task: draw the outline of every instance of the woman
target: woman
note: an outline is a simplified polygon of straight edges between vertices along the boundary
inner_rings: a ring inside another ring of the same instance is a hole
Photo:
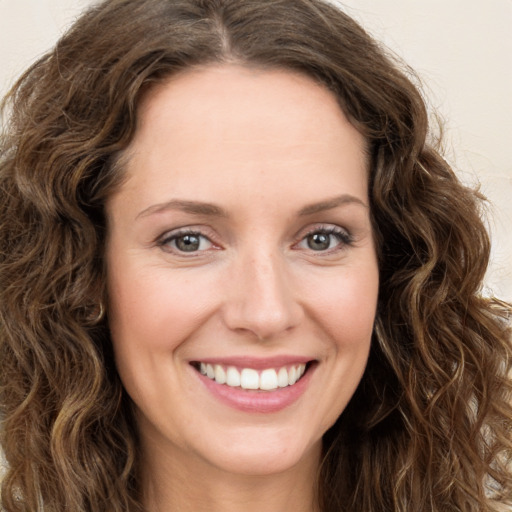
[[[493,510],[511,503],[511,351],[508,304],[478,296],[489,253],[489,240],[479,216],[480,196],[461,185],[445,161],[427,141],[427,112],[415,86],[352,19],[319,0],[111,0],[98,5],[80,18],[53,51],[23,75],[8,99],[12,108],[10,131],[3,142],[1,168],[1,361],[2,442],[9,468],[3,481],[2,502],[5,510],[137,511],[208,510],[400,511]]]

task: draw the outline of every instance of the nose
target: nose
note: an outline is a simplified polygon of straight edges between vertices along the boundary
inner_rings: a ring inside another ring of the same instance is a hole
[[[294,295],[289,269],[287,269],[286,264],[279,256],[261,251],[259,254],[248,257],[244,260],[233,264],[229,278],[229,289],[224,306],[224,321],[229,329],[242,333],[249,333],[261,340],[267,340],[291,330],[299,324],[303,316],[303,309],[300,303]]]

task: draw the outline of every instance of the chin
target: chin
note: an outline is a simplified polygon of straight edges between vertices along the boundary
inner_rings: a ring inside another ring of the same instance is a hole
[[[317,467],[320,459],[322,443],[321,439],[313,442],[309,442],[303,439],[299,432],[295,428],[291,433],[279,432],[262,434],[261,429],[256,436],[252,436],[246,432],[242,438],[238,440],[234,439],[229,445],[210,446],[208,451],[203,451],[203,456],[210,458],[210,463],[223,471],[234,474],[250,476],[267,476],[289,472],[297,468],[306,466]]]

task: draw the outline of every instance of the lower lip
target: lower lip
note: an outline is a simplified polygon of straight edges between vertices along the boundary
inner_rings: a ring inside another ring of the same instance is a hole
[[[194,370],[201,381],[212,394],[219,400],[225,404],[233,408],[244,412],[257,413],[273,413],[281,411],[296,402],[305,392],[311,379],[311,376],[317,365],[310,365],[305,373],[294,385],[269,391],[253,390],[247,390],[237,387],[231,387],[224,384],[220,384],[209,378]]]

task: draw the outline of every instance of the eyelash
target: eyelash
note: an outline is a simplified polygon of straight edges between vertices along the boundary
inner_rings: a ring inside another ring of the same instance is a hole
[[[199,231],[191,229],[183,229],[176,232],[168,233],[164,234],[157,242],[158,246],[165,250],[166,248],[170,252],[174,252],[180,255],[184,255],[188,253],[175,247],[170,247],[170,244],[178,240],[187,236],[200,238],[198,239],[203,240],[207,240],[209,244],[214,245],[210,238],[205,235]],[[190,251],[189,256],[193,256],[205,251],[195,250],[197,251]]]
[[[298,243],[306,242],[309,237],[316,234],[320,234],[330,236],[334,236],[340,242],[335,247],[327,249],[328,250],[314,251],[312,248],[311,251],[324,255],[340,251],[353,245],[354,240],[352,235],[344,229],[336,226],[315,226],[304,235]]]
[[[315,226],[301,237],[299,241],[293,245],[296,246],[303,242],[307,242],[308,237],[316,234],[320,234],[329,236],[334,236],[339,242],[335,247],[317,251],[310,248],[311,252],[321,254],[330,254],[344,249],[348,246],[352,246],[354,241],[351,234],[344,229],[333,226]],[[163,249],[181,255],[187,254],[187,251],[180,250],[176,247],[170,247],[170,244],[174,243],[178,240],[187,236],[195,237],[201,240],[206,240],[211,246],[216,247],[209,237],[197,230],[189,229],[183,229],[176,232],[166,233],[157,241],[157,245]],[[209,249],[197,250],[189,251],[188,257],[194,257],[204,252]]]

